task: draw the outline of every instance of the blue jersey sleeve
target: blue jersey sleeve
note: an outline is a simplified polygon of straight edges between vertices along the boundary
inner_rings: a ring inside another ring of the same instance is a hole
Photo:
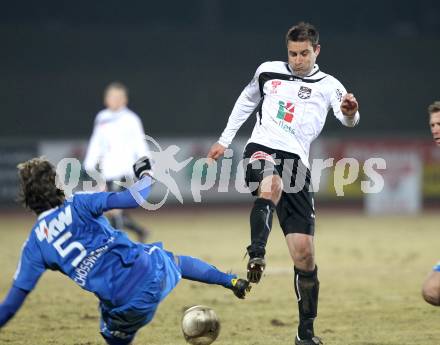
[[[28,294],[28,291],[23,290],[16,287],[12,286],[7,296],[4,301],[0,305],[0,328],[4,326],[15,314],[19,309],[23,303],[25,299]]]
[[[81,215],[89,216],[90,214],[95,217],[97,217],[107,210],[107,198],[112,193],[104,192],[100,192],[98,193],[78,193],[73,196],[73,201],[76,207],[77,212]]]
[[[40,250],[33,239],[32,234],[29,239],[25,242],[14,278],[13,286],[26,291],[30,291],[34,288],[37,283],[39,279],[46,269]]]
[[[151,191],[152,181],[151,177],[146,176],[131,186],[123,192],[111,193],[110,194],[107,201],[107,209],[114,209],[116,208],[121,209],[132,208],[136,208],[143,204],[146,200]]]
[[[146,176],[122,192],[114,192],[84,193],[77,193],[74,197],[74,203],[78,206],[76,210],[80,213],[86,213],[91,214],[96,217],[101,215],[102,213],[111,209],[119,209],[136,208],[143,204],[150,193],[152,184],[152,179],[148,176]]]

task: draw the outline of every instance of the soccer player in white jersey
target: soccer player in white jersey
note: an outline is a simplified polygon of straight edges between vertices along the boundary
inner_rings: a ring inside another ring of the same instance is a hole
[[[424,283],[422,289],[422,295],[426,302],[435,306],[440,306],[440,262],[438,262],[433,269],[429,274]],[[428,111],[430,119],[430,127],[433,138],[436,145],[440,147],[440,101],[436,101],[428,107]]]
[[[145,156],[149,156],[149,152],[141,120],[136,113],[127,108],[128,100],[128,91],[125,85],[118,82],[113,82],[106,87],[104,94],[104,103],[106,108],[98,113],[95,119],[93,133],[90,140],[84,163],[84,167],[86,171],[94,170],[97,165],[106,182],[107,190],[111,192],[121,191],[121,186],[117,183],[127,178],[132,178],[132,174],[131,167],[138,158]],[[125,210],[110,210],[107,215],[113,227],[120,229],[126,229],[134,231],[137,234],[139,241],[144,242],[148,234],[147,230],[132,220]]]
[[[295,345],[309,345],[322,344],[322,340],[314,335],[313,322],[317,315],[319,284],[314,257],[314,233],[315,215],[313,199],[313,193],[310,189],[309,152],[310,144],[320,133],[324,125],[328,111],[331,107],[337,119],[345,126],[353,128],[359,121],[358,103],[353,94],[347,93],[345,88],[336,78],[321,71],[315,62],[320,52],[319,35],[315,27],[308,23],[301,22],[289,30],[286,36],[288,62],[278,61],[265,62],[258,67],[254,77],[241,94],[235,104],[226,127],[217,143],[213,144],[207,157],[215,160],[222,156],[240,127],[251,114],[255,114],[257,119],[254,129],[245,149],[244,156],[246,160],[246,182],[256,199],[250,216],[251,242],[247,249],[250,258],[247,267],[250,282],[258,283],[265,267],[265,248],[272,225],[273,212],[276,208],[279,221],[285,236],[288,248],[294,263],[294,287],[297,298],[300,320]],[[293,185],[297,190],[292,190]]]

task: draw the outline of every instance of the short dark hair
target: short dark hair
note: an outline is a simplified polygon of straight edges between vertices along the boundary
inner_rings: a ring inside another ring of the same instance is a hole
[[[120,82],[116,81],[114,81],[107,85],[104,91],[104,95],[108,95],[107,94],[111,89],[115,89],[123,91],[128,98],[129,91],[126,85]]]
[[[54,166],[46,159],[41,157],[42,158],[34,158],[17,165],[20,187],[18,200],[24,207],[29,209],[38,214],[62,204],[65,199],[64,191],[56,187],[56,171]]]
[[[435,101],[435,102],[430,105],[429,105],[428,109],[428,113],[430,114],[438,112],[440,112],[440,101]]]
[[[301,22],[296,25],[290,28],[286,35],[286,45],[290,41],[299,42],[310,41],[314,49],[319,43],[319,33],[317,29],[311,24],[306,22]]]

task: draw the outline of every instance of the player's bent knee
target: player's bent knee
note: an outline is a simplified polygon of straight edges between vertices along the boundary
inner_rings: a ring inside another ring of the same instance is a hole
[[[262,182],[261,181],[259,196],[266,199],[269,199],[276,204],[278,203],[281,197],[283,186],[283,184],[281,178],[277,175],[272,175],[264,178]]]
[[[310,267],[314,266],[314,255],[312,250],[310,249],[305,249],[301,250],[298,250],[294,253],[293,258],[293,260],[296,266],[302,267],[306,267],[310,268]]]

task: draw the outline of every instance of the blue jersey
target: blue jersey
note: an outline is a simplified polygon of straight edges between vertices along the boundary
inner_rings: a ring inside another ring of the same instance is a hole
[[[110,305],[117,306],[126,303],[128,298],[138,291],[140,281],[146,277],[151,269],[151,264],[147,257],[140,255],[145,249],[145,245],[130,241],[125,234],[112,228],[102,213],[107,210],[107,199],[111,193],[95,193],[91,194],[76,194],[58,207],[40,214],[28,238],[23,247],[20,261],[14,279],[14,286],[29,291],[33,289],[40,277],[46,269],[56,270],[66,275],[85,290],[92,292],[102,301]]]

